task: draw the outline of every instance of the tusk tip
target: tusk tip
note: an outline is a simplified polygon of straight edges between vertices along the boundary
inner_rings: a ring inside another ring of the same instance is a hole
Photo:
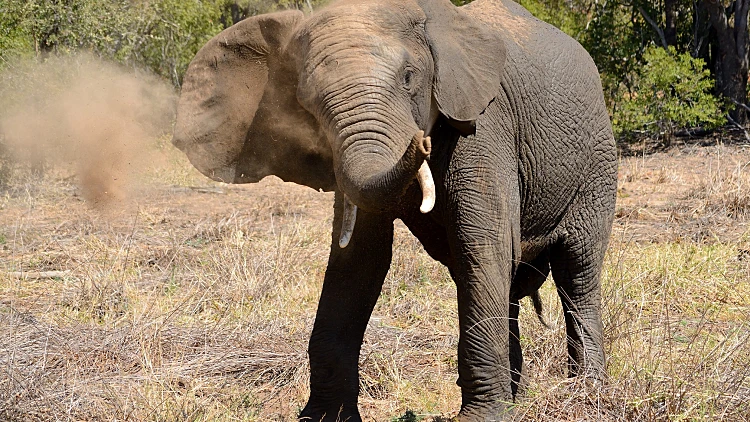
[[[434,207],[435,201],[433,200],[424,200],[421,205],[420,208],[420,212],[424,214],[431,212]]]

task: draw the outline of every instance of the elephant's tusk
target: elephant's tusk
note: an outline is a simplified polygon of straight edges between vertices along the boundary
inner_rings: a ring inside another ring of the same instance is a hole
[[[422,164],[418,172],[417,178],[423,195],[420,211],[425,214],[430,212],[433,208],[435,204],[436,199],[435,184],[428,164],[425,160]]]
[[[345,248],[349,244],[355,226],[357,211],[357,206],[350,201],[348,197],[344,194],[344,204],[343,219],[339,243],[340,248]]]

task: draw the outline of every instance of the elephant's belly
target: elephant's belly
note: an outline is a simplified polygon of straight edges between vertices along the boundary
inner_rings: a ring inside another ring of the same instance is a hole
[[[422,214],[412,214],[408,215],[404,215],[400,217],[412,233],[420,242],[430,257],[450,268],[453,266],[453,259],[447,238],[447,233],[444,226],[436,221]]]
[[[542,237],[536,237],[522,238],[521,243],[521,260],[527,262],[528,262],[534,259],[541,253],[547,250],[554,241],[553,236],[546,236]]]
[[[431,257],[436,260],[451,268],[453,261],[456,258],[452,256],[447,238],[447,233],[444,225],[437,221],[420,214],[408,216],[401,216],[401,219],[406,225],[412,233],[420,242]],[[522,236],[521,243],[521,262],[530,262],[534,260],[541,254],[548,250],[550,246],[556,239],[554,233],[552,235],[542,236]]]

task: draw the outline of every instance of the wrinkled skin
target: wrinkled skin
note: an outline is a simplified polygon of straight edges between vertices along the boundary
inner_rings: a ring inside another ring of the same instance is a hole
[[[180,102],[174,142],[206,176],[231,183],[255,182],[270,174],[317,189],[336,191],[331,251],[309,349],[311,394],[299,418],[312,421],[361,420],[357,409],[359,352],[367,324],[391,262],[394,218],[401,218],[433,258],[447,266],[457,286],[460,333],[458,349],[458,383],[462,392],[461,421],[503,420],[517,393],[523,368],[517,318],[520,298],[535,294],[551,271],[565,312],[570,375],[603,380],[605,363],[600,306],[600,272],[612,221],[616,188],[616,151],[596,68],[586,52],[572,39],[536,19],[512,1],[479,0],[459,9],[446,0],[343,1],[307,17],[293,10],[246,19],[213,39],[200,51],[188,69]],[[422,195],[415,176],[426,159],[434,178],[437,200],[431,212],[419,212]],[[345,202],[349,211],[356,208],[356,220],[344,216]],[[354,227],[341,241],[341,224]],[[423,129],[432,142],[415,134]]]

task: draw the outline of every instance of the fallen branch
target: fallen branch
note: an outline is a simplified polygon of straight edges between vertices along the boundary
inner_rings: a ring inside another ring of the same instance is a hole
[[[69,274],[70,272],[68,269],[63,271],[44,271],[36,272],[32,271],[28,272],[24,271],[20,272],[8,272],[7,274],[12,278],[16,278],[26,280],[52,279],[57,278],[61,278]]]
[[[174,193],[181,193],[195,191],[193,192],[216,194],[225,194],[226,192],[225,190],[219,187],[197,186],[173,186],[169,189]]]

